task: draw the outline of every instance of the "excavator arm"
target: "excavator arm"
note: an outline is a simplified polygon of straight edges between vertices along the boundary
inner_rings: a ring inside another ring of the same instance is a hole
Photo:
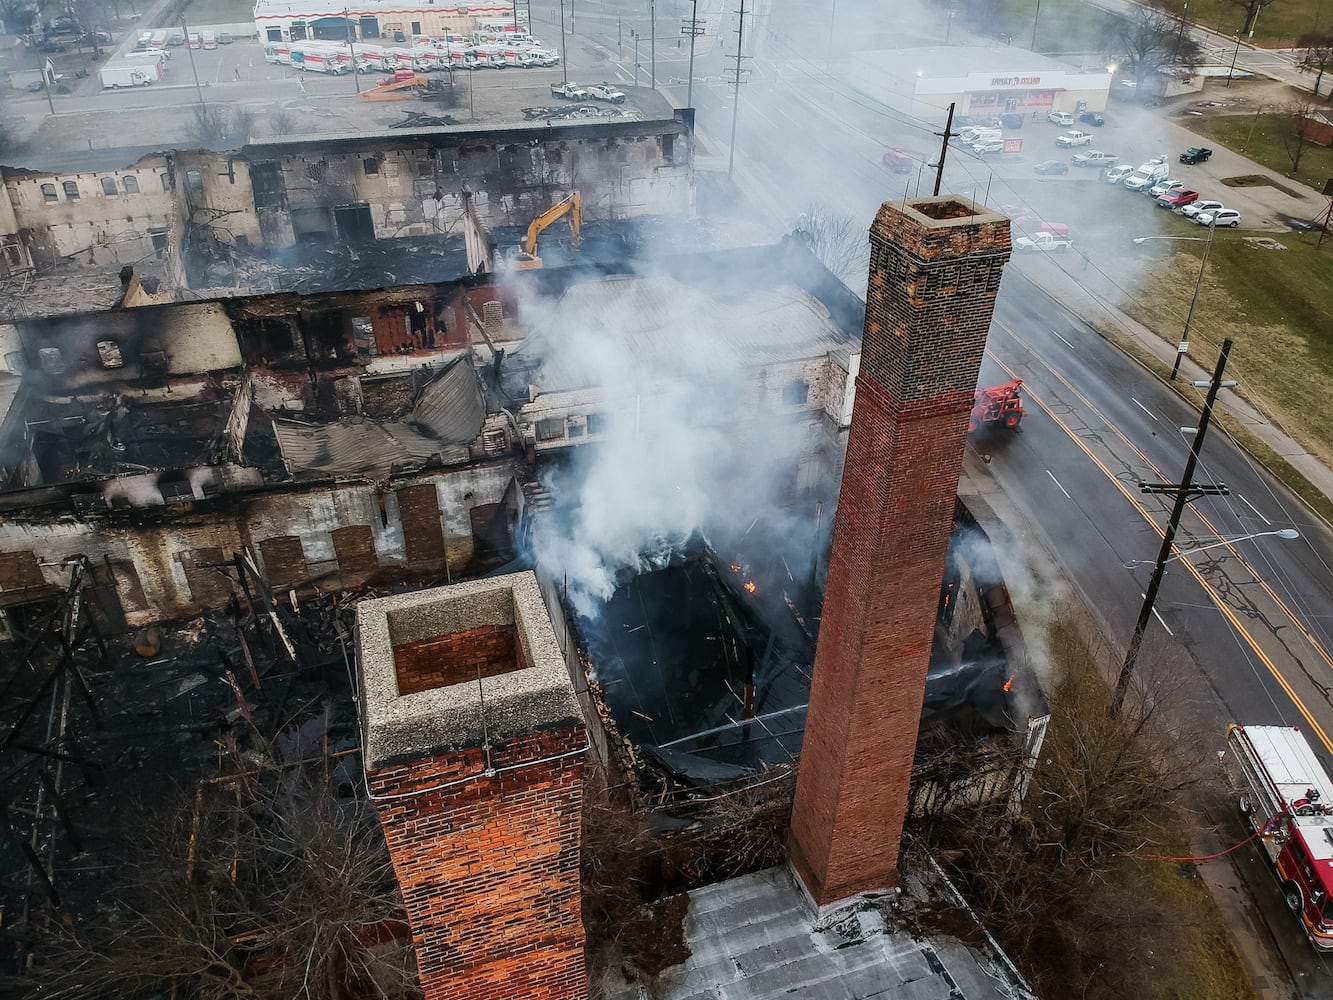
[[[581,243],[581,198],[575,192],[571,197],[557,204],[533,220],[528,228],[524,254],[515,263],[518,268],[538,268],[542,266],[541,259],[537,255],[538,242],[541,233],[568,213],[573,245],[577,248]]]

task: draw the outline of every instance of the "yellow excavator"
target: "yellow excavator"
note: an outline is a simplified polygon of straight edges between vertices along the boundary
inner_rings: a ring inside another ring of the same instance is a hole
[[[515,255],[510,264],[515,269],[536,269],[544,267],[543,262],[537,252],[539,235],[546,229],[564,216],[569,214],[569,223],[572,235],[572,243],[577,249],[581,244],[581,201],[578,194],[574,193],[567,199],[557,204],[533,220],[528,228],[524,250]]]

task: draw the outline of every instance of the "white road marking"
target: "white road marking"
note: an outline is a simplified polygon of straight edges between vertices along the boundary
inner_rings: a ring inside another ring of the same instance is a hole
[[[1174,636],[1174,632],[1167,624],[1158,610],[1154,606],[1153,611],[1154,615],[1162,626],[1167,632],[1169,636]],[[1146,594],[1141,593],[1140,597],[1146,599]]]
[[[1060,490],[1068,499],[1072,500],[1072,497],[1048,468],[1047,473],[1048,475]]]
[[[1053,330],[1052,335],[1054,336],[1072,350],[1076,350],[1075,345]]]
[[[1238,495],[1240,500],[1248,507],[1262,520],[1265,525],[1271,525],[1271,521],[1267,518],[1251,503],[1242,495]]]
[[[1131,397],[1132,402],[1147,414],[1152,419],[1156,422],[1158,422],[1158,418],[1153,414],[1140,402],[1135,398]]]

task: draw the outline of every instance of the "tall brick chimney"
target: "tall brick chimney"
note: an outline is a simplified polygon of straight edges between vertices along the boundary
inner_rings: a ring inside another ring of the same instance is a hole
[[[897,886],[900,841],[942,577],[971,405],[1002,270],[1010,254],[1009,220],[961,197],[935,197],[882,206],[870,231],[871,263],[861,360],[837,513],[789,841],[790,862],[816,904],[823,907],[861,892]]]
[[[411,924],[425,1000],[569,1000],[588,997],[580,903],[579,861],[583,758],[588,744],[583,719],[535,579],[529,572],[359,603],[357,610],[357,656],[360,675],[366,773]]]

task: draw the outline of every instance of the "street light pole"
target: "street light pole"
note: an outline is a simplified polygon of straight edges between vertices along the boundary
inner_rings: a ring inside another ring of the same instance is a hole
[[[1272,536],[1287,540],[1293,540],[1299,537],[1299,531],[1288,528],[1253,533],[1231,538],[1222,538],[1215,542],[1183,550],[1167,559],[1168,563],[1200,552],[1259,538]],[[1126,564],[1127,568],[1141,564],[1147,560],[1136,560]]]
[[[352,74],[354,78],[356,93],[360,96],[359,77],[359,70],[356,61],[355,52],[353,41],[354,32],[352,28],[348,8],[343,11],[351,60]]]
[[[1172,382],[1176,379],[1182,360],[1188,349],[1189,333],[1207,263],[1216,228],[1215,217],[1210,221],[1208,236],[1191,303],[1188,311],[1184,329],[1170,376]]]
[[[206,107],[197,73],[197,69],[193,55],[193,50],[189,44],[190,34],[183,14],[180,18],[180,23],[185,36],[186,41],[187,55],[189,59],[199,101],[201,107]]]
[[[650,0],[650,84],[652,89],[656,90],[655,65],[655,0]]]
[[[831,63],[831,48],[834,35],[834,31],[836,15],[836,0],[833,0],[831,5],[829,29],[828,41],[826,49],[826,73],[829,71]]]
[[[1035,52],[1036,46],[1038,26],[1040,12],[1041,0],[1037,0],[1032,33],[1032,39],[1030,49]]]
[[[638,87],[638,74],[640,65],[639,60],[639,42],[641,37],[636,30],[631,29],[631,34],[634,44],[634,86]]]
[[[1226,339],[1223,343],[1180,484],[1174,488],[1175,499],[1152,575],[1145,592],[1142,607],[1117,682],[1109,714],[1113,717],[1119,714],[1127,693],[1148,622],[1152,615],[1156,599],[1185,506],[1193,497],[1191,493],[1193,476],[1204,441],[1233,341]]]
[[[1240,44],[1240,34],[1236,34],[1236,41],[1235,48],[1233,52],[1233,58],[1229,70],[1226,85],[1228,88],[1231,84],[1236,62],[1238,57],[1238,52]]]

